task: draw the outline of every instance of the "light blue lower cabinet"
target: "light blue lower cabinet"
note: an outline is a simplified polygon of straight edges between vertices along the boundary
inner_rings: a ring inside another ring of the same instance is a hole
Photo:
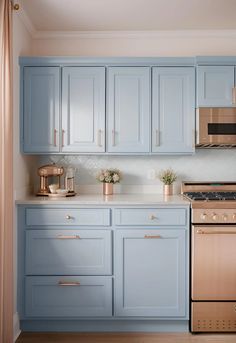
[[[95,317],[103,316],[107,317],[112,316],[112,277],[96,276],[73,276],[47,276],[34,276],[25,278],[25,313],[26,317],[65,317]]]
[[[188,294],[186,284],[186,233],[184,229],[175,230],[175,229],[154,230],[146,229],[137,230],[133,229],[126,229],[122,230],[117,230],[115,236],[116,255],[115,264],[115,303],[114,307],[116,316],[135,316],[167,318],[170,317],[185,317],[187,313],[187,302]]]
[[[147,207],[97,208],[52,206],[27,205],[18,207],[18,309],[21,331],[79,331],[173,331],[188,331],[189,294],[188,279],[188,207]],[[68,223],[66,216],[71,218]]]

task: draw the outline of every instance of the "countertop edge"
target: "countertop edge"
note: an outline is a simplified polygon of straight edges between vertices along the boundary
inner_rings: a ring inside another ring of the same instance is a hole
[[[181,195],[165,196],[161,194],[117,194],[106,196],[99,194],[92,194],[86,195],[82,194],[74,197],[68,197],[52,198],[44,197],[30,196],[15,200],[16,205],[46,205],[54,206],[61,205],[98,206],[163,206],[190,206],[190,202]]]

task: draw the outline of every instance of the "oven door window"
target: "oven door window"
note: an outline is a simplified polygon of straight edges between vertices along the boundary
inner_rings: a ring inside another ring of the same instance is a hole
[[[208,134],[211,135],[236,135],[236,123],[208,123]]]
[[[192,300],[236,300],[236,226],[228,226],[193,226],[192,229]]]

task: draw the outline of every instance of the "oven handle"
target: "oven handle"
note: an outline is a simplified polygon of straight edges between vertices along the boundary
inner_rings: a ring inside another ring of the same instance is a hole
[[[236,231],[223,230],[219,231],[221,230],[216,230],[212,231],[214,230],[209,231],[205,231],[201,229],[197,229],[196,233],[199,234],[236,234]]]

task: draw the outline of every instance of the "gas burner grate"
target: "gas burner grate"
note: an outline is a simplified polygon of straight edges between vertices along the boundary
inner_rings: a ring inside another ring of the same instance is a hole
[[[236,192],[187,192],[183,194],[185,195],[184,196],[191,200],[196,201],[225,201],[229,200],[234,201],[236,200]]]

